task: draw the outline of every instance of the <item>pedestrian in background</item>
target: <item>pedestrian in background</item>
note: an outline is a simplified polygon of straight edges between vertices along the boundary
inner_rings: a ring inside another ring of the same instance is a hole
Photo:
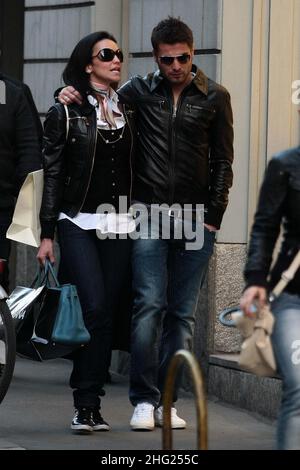
[[[9,275],[8,264],[11,247],[11,243],[6,237],[6,233],[8,228],[11,223],[15,204],[19,191],[28,173],[37,170],[41,168],[41,123],[30,90],[28,86],[19,81],[0,73],[0,283],[8,292],[9,288]]]
[[[260,308],[267,302],[268,294],[280,279],[283,272],[288,268],[300,247],[300,146],[280,153],[274,156],[269,163],[261,189],[257,211],[252,229],[245,271],[246,288],[241,299],[241,307],[246,315],[252,316],[251,307],[256,302]],[[283,293],[272,302],[272,309],[275,319],[272,342],[279,372],[283,381],[283,390],[277,430],[277,449],[300,449],[300,363],[298,354],[300,342],[300,270],[298,270],[293,280],[289,282]],[[281,224],[283,228],[283,236],[279,254],[275,263],[270,269],[276,241],[280,232]]]

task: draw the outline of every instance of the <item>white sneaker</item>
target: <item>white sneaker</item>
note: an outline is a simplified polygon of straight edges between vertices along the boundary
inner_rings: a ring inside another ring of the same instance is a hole
[[[130,422],[130,425],[133,430],[144,430],[149,431],[153,430],[155,426],[154,421],[154,407],[152,404],[145,402],[140,403],[135,407],[133,415]]]
[[[181,418],[177,415],[177,411],[175,407],[171,407],[171,428],[174,429],[182,429],[186,428],[186,424],[185,420]],[[161,405],[159,408],[155,409],[154,414],[155,421],[155,425],[161,427],[163,426],[163,408]]]

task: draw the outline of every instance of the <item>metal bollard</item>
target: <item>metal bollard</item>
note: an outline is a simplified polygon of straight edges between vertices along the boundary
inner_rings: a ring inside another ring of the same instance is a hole
[[[188,351],[184,350],[178,350],[171,360],[166,379],[165,387],[163,395],[163,418],[162,441],[163,450],[172,450],[171,410],[173,399],[173,393],[175,381],[180,364],[184,362],[187,364],[190,370],[193,382],[197,417],[197,434],[196,449],[207,450],[207,409],[206,396],[204,388],[204,384],[201,370],[195,356]]]

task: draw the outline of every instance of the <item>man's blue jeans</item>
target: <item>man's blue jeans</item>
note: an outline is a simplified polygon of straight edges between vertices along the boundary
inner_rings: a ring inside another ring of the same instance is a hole
[[[272,304],[272,311],[275,317],[274,331],[272,337],[272,342],[277,362],[279,372],[283,380],[283,390],[282,401],[279,415],[277,433],[277,449],[300,450],[300,295],[293,295],[288,293],[284,293]]]
[[[201,249],[187,251],[185,247],[185,240],[175,240],[172,236],[172,229],[170,239],[138,239],[133,242],[133,250],[132,255],[134,302],[132,322],[131,351],[130,402],[135,406],[138,402],[150,402],[156,407],[160,405],[166,375],[170,360],[175,352],[180,349],[190,349],[194,326],[194,317],[199,291],[206,273],[209,259],[212,253],[216,234],[204,228],[204,244]],[[156,345],[161,323],[162,327],[161,337],[158,352]],[[174,401],[178,398],[175,392]]]

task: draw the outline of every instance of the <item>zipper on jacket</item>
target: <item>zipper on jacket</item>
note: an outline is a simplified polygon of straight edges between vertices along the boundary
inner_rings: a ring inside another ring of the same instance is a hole
[[[177,112],[177,106],[173,104],[172,109],[173,109],[172,112],[172,117],[173,121],[175,121]]]
[[[177,107],[172,101],[171,127],[171,142],[170,157],[171,155],[170,164],[170,176],[169,197],[169,204],[172,205],[174,196],[175,188],[174,189],[175,183],[175,142],[176,138],[175,127],[177,113],[178,107],[178,101],[177,103]]]
[[[87,121],[87,118],[84,116],[73,116],[75,117],[70,117],[67,119],[72,120],[78,119],[78,120],[80,119],[86,121]]]
[[[171,128],[171,166],[170,171],[171,181],[169,191],[169,204],[172,205],[174,201],[175,185],[175,170],[176,138],[176,125],[177,117],[179,113],[182,103],[183,97],[185,93],[189,86],[187,86],[182,92],[179,97],[176,105],[174,104],[172,91],[171,89],[172,97],[172,105]]]
[[[96,150],[97,140],[97,115],[96,117],[96,121],[95,136],[95,140],[93,154],[92,163],[90,172],[89,177],[87,188],[85,193],[84,198],[78,212],[80,212],[83,206],[87,195],[91,180],[94,164]],[[89,128],[90,125],[88,119],[85,117],[84,117],[86,124]],[[96,108],[95,110],[95,116],[96,114]]]
[[[174,195],[175,191],[175,181],[174,183],[175,175],[175,156],[176,150],[175,152],[176,145],[175,147],[176,141],[176,123],[179,112],[182,105],[183,98],[190,87],[191,83],[185,87],[181,93],[178,99],[176,107],[174,104],[174,101],[172,89],[170,89],[171,97],[171,101],[170,99],[171,105],[172,113],[170,121],[171,121],[171,167],[170,172],[171,178],[171,182],[169,192],[169,204],[173,204]],[[193,106],[188,104],[186,105],[191,107]]]
[[[131,137],[130,156],[130,170],[131,174],[130,187],[130,204],[131,206],[132,194],[133,174],[132,163],[132,158],[133,140],[133,135],[131,127],[129,121],[126,111],[126,105],[124,105],[124,114],[126,122],[128,125],[130,132]]]
[[[199,110],[204,110],[208,112],[214,113],[216,112],[215,109],[210,109],[207,107],[191,104],[186,104],[186,108],[189,110],[190,114],[193,108]]]

